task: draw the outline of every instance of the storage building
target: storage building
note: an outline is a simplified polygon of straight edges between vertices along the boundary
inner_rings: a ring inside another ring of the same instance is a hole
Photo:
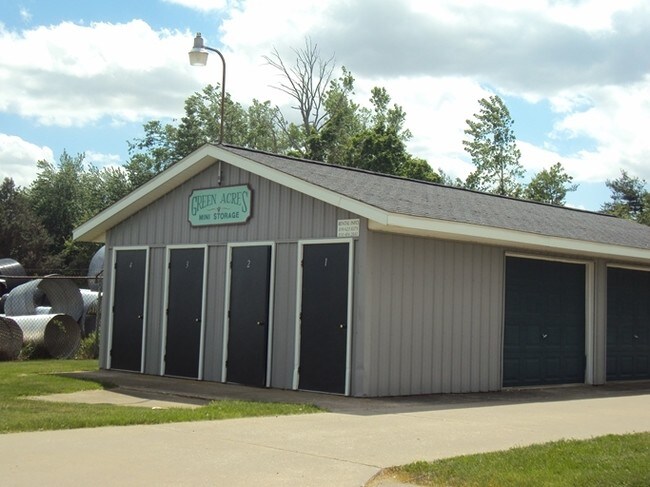
[[[76,240],[106,243],[100,366],[110,369],[275,388],[307,390],[358,396],[376,396],[493,391],[508,387],[650,379],[650,227],[600,214],[519,200],[261,152],[228,145],[204,145],[75,230]]]

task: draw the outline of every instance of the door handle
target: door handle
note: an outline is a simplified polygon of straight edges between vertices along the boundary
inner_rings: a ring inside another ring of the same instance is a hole
[[[548,336],[549,335],[545,333],[543,334],[542,335],[542,339],[546,339]]]
[[[201,319],[200,318],[196,318],[194,321],[196,322],[194,323],[200,323],[201,321]]]
[[[346,329],[347,327],[347,325],[345,324],[339,324],[339,328],[342,329]]]
[[[639,335],[638,334],[634,334],[633,337],[635,339],[639,339]]]
[[[258,321],[255,323],[259,326],[263,326],[266,324],[262,321]]]

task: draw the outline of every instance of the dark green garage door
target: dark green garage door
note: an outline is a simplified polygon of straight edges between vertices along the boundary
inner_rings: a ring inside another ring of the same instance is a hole
[[[506,258],[506,284],[503,383],[504,387],[552,384],[584,383],[585,356],[585,265],[579,264],[510,257]]]
[[[621,380],[650,379],[650,272],[616,268],[608,268],[607,303],[607,380]]]

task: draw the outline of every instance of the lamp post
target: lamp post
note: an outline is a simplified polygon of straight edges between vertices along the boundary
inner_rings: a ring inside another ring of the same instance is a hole
[[[205,66],[207,63],[209,51],[217,53],[222,61],[223,67],[223,71],[221,87],[221,103],[220,126],[219,139],[218,143],[222,144],[223,140],[224,126],[225,91],[226,69],[225,59],[219,50],[204,45],[203,39],[200,33],[197,33],[194,39],[194,43],[193,48],[188,53],[191,66]]]

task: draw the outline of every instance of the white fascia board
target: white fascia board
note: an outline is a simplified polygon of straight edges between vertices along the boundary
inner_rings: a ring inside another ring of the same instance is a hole
[[[105,242],[105,232],[111,228],[135,213],[213,164],[216,160],[212,154],[214,150],[213,146],[205,145],[181,160],[130,193],[80,226],[73,230],[73,239],[92,242]]]
[[[560,252],[601,257],[650,262],[650,250],[609,244],[536,234],[514,230],[457,222],[438,220],[394,214],[390,214],[386,225],[373,221],[369,221],[369,230],[418,236],[441,238],[441,239],[472,242],[536,250]]]
[[[219,149],[218,158],[224,162],[294,190],[350,212],[382,224],[388,224],[389,213],[368,204],[319,186],[265,165],[228,151]]]

